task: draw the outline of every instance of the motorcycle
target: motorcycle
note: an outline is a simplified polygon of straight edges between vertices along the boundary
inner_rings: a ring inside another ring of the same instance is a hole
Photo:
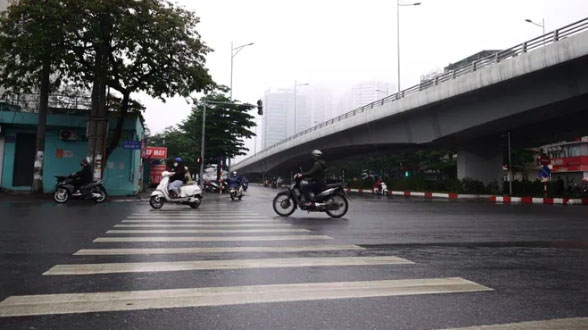
[[[80,187],[80,194],[74,194],[74,177],[70,175],[71,176],[55,176],[57,180],[56,188],[53,198],[58,203],[66,203],[71,198],[78,198],[86,200],[89,199],[93,199],[97,203],[103,203],[107,198],[107,194],[103,184],[104,180],[95,181]]]
[[[388,191],[386,183],[382,181],[377,181],[379,182],[376,182],[373,188],[373,193],[377,195],[379,195],[386,196],[388,193]]]
[[[305,201],[301,189],[307,182],[299,178],[296,174],[293,183],[284,191],[278,193],[273,201],[273,209],[279,215],[285,217],[289,216],[295,211],[297,207],[304,211],[313,212],[325,212],[330,216],[334,218],[339,218],[345,215],[348,210],[348,198],[344,188],[345,184],[343,182],[331,184],[327,184],[324,190],[315,196],[315,202],[309,206],[305,205]]]
[[[149,202],[152,208],[157,209],[162,208],[165,203],[173,203],[187,205],[193,208],[197,208],[201,205],[202,193],[201,189],[196,182],[191,182],[182,186],[180,189],[180,197],[171,197],[168,190],[169,180],[172,174],[171,172],[165,171],[162,174],[162,178],[156,189],[151,194]]]
[[[243,185],[233,185],[229,187],[229,192],[231,200],[235,200],[236,199],[241,200],[243,193],[244,190]]]

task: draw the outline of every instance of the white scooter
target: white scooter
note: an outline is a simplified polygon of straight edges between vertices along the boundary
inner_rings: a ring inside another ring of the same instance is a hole
[[[388,190],[387,186],[385,182],[381,182],[381,184],[378,188],[378,186],[374,186],[373,189],[373,193],[377,195],[380,195],[385,196],[388,194]]]
[[[202,197],[202,191],[196,182],[187,183],[180,188],[180,197],[174,198],[170,197],[168,189],[169,180],[172,174],[171,172],[165,171],[162,174],[162,178],[155,191],[153,191],[150,197],[150,204],[152,208],[159,209],[163,206],[165,202],[189,205],[193,208],[197,208],[200,206]]]

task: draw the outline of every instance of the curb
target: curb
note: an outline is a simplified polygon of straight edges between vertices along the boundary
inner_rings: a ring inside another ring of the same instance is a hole
[[[401,191],[388,191],[387,195],[390,196],[416,197],[431,198],[442,198],[454,200],[461,199],[470,199],[487,200],[499,204],[533,204],[556,205],[588,205],[588,198],[548,198],[526,197],[512,197],[506,196],[484,195],[466,194],[444,193],[423,192]],[[349,193],[372,194],[372,189],[348,189],[345,190]]]

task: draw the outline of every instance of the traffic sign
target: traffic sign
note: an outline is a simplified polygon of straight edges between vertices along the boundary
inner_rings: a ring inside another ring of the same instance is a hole
[[[549,178],[551,175],[551,171],[548,166],[543,166],[539,171],[538,176],[541,178]]]

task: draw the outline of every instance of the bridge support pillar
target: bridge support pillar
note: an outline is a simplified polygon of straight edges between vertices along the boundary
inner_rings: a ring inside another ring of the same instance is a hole
[[[501,144],[494,141],[486,143],[479,143],[468,146],[459,150],[457,154],[457,175],[458,179],[469,178],[483,182],[486,184],[495,181],[502,187],[503,175],[502,169],[503,159],[503,152]]]

